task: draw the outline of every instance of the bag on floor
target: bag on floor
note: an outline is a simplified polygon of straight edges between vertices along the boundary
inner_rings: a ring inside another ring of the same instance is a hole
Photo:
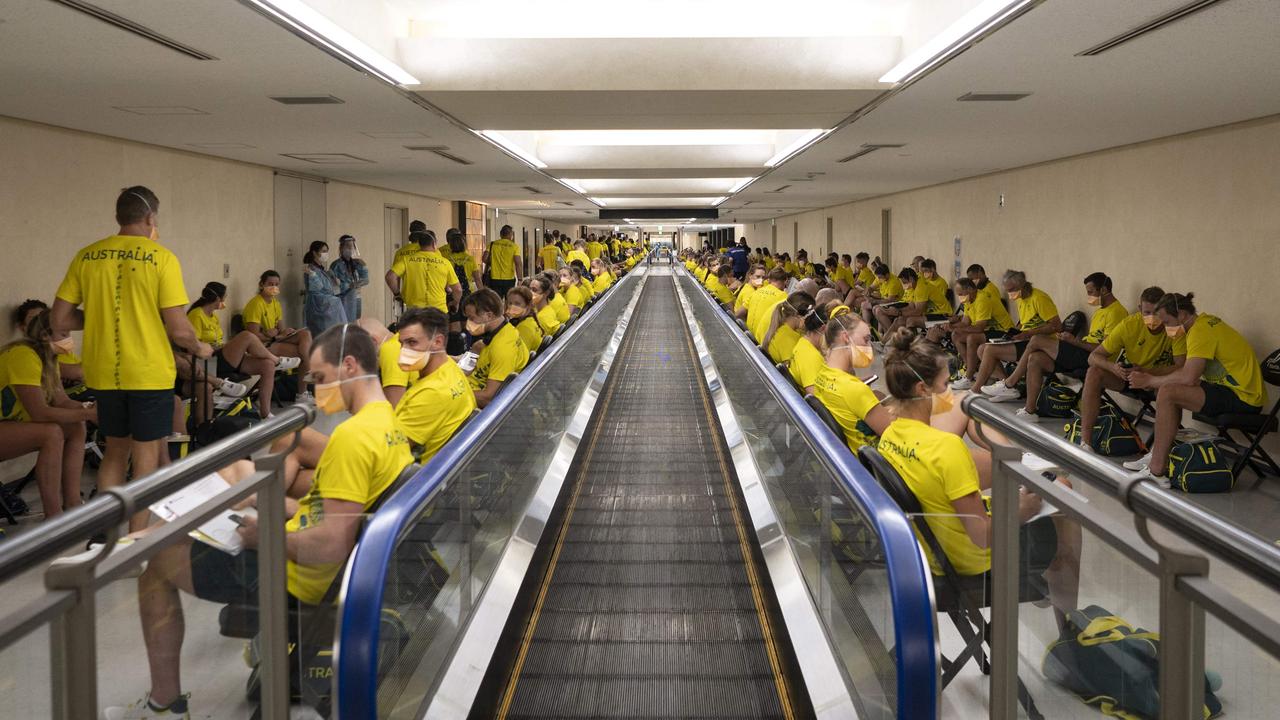
[[[1041,670],[1045,677],[1071,691],[1087,704],[1095,706],[1106,716],[1134,720],[1159,718],[1158,674],[1159,634],[1131,624],[1100,606],[1092,605],[1086,608],[1069,612],[1059,639],[1050,645],[1044,657]],[[1222,712],[1222,706],[1206,676],[1204,718],[1213,718]]]
[[[1054,378],[1046,379],[1038,396],[1036,404],[1036,411],[1038,416],[1052,418],[1069,418],[1077,407],[1079,402],[1080,393],[1064,383]]]
[[[1171,449],[1168,461],[1168,475],[1172,487],[1188,493],[1213,493],[1230,491],[1235,483],[1231,465],[1211,438],[1199,441],[1179,443]]]
[[[1117,457],[1144,454],[1147,450],[1144,443],[1126,416],[1117,411],[1110,411],[1105,404],[1101,409],[1092,429],[1091,445],[1098,454],[1110,457]],[[1072,411],[1072,421],[1064,426],[1065,437],[1070,443],[1079,444],[1081,416],[1078,411]]]
[[[296,400],[299,388],[299,376],[295,370],[276,374],[271,400],[265,400],[260,397],[260,402],[266,402],[273,401],[282,405],[292,403]]]

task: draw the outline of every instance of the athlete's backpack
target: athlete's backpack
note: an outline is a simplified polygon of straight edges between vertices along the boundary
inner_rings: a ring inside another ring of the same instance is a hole
[[[1094,450],[1102,455],[1112,457],[1144,454],[1147,450],[1145,444],[1126,416],[1112,403],[1105,400],[1105,395],[1091,433],[1091,444]],[[1072,411],[1072,421],[1064,426],[1065,438],[1071,443],[1078,444],[1080,436],[1080,415],[1078,411]]]
[[[1170,452],[1168,462],[1168,476],[1172,487],[1188,493],[1206,493],[1225,492],[1231,490],[1235,481],[1231,465],[1211,438],[1192,442],[1185,442],[1175,445]]]
[[[1064,383],[1053,378],[1047,378],[1043,385],[1036,402],[1036,412],[1038,416],[1052,418],[1066,418],[1071,417],[1079,402],[1080,393]]]
[[[1159,635],[1131,624],[1101,607],[1092,605],[1084,609],[1068,611],[1059,639],[1049,646],[1041,666],[1045,677],[1071,691],[1087,704],[1096,706],[1104,715],[1134,720],[1159,718]],[[1222,704],[1214,693],[1215,688],[1206,676],[1204,718],[1212,718],[1222,712]]]

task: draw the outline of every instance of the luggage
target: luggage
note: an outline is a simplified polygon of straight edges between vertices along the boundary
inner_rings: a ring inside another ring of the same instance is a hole
[[[1104,400],[1091,434],[1091,445],[1098,454],[1112,457],[1144,454],[1147,450],[1144,443],[1128,418],[1112,403]],[[1077,445],[1080,437],[1080,416],[1078,411],[1072,411],[1072,421],[1063,426],[1066,440]]]
[[[1037,398],[1036,407],[1037,416],[1052,418],[1069,418],[1078,405],[1080,393],[1060,381],[1047,377]]]
[[[1226,492],[1232,489],[1235,478],[1232,472],[1232,465],[1223,455],[1212,439],[1204,439],[1192,442],[1183,442],[1176,445],[1171,449],[1168,461],[1168,476],[1172,488],[1176,488],[1188,493],[1207,493]]]

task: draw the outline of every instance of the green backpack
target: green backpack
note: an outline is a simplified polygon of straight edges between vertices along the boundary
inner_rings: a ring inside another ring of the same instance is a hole
[[[1173,487],[1188,493],[1207,493],[1226,492],[1232,489],[1235,480],[1231,465],[1211,438],[1194,442],[1185,442],[1175,445],[1170,452],[1168,463],[1168,476]]]
[[[1078,405],[1080,394],[1069,386],[1053,378],[1048,378],[1044,383],[1036,401],[1036,411],[1038,416],[1052,418],[1069,418]]]
[[[1145,444],[1130,422],[1127,416],[1112,403],[1104,399],[1091,433],[1091,445],[1096,452],[1105,456],[1114,457],[1144,454],[1147,450]],[[1078,411],[1072,411],[1072,421],[1064,425],[1064,433],[1067,441],[1078,445],[1080,436],[1080,415]]]

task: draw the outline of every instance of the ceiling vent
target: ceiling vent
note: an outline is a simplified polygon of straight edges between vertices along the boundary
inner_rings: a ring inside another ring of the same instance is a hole
[[[194,108],[183,106],[113,106],[114,109],[134,114],[148,116],[175,115],[208,115],[208,112]]]
[[[765,191],[766,194],[774,194],[781,193],[792,186],[789,183],[788,185],[784,185],[770,191]]]
[[[521,187],[534,195],[540,195],[549,194],[547,191],[541,190],[535,187],[526,185]]]
[[[574,203],[567,201],[557,201],[558,204],[565,206],[572,207]]]
[[[235,149],[251,149],[257,146],[236,142],[202,142],[200,143],[187,143],[187,146],[203,149],[211,149],[215,150],[220,149],[224,150]]]
[[[334,165],[342,164],[365,163],[373,164],[373,161],[367,159],[344,153],[298,153],[294,154],[283,154],[281,156],[315,164]]]
[[[1033,92],[1011,91],[1005,91],[1001,92],[969,92],[957,98],[957,101],[964,102],[1010,102],[1020,100],[1031,95]]]
[[[289,105],[321,105],[342,104],[346,101],[331,95],[323,95],[321,96],[268,96],[273,100],[282,104]]]
[[[520,184],[526,181],[520,179],[501,179],[494,181],[501,184]]]
[[[80,0],[53,0],[60,4],[147,40],[194,59],[204,61],[214,61],[218,58],[161,34],[147,27],[104,9]]]
[[[900,148],[905,146],[905,143],[867,143],[861,145],[860,149],[852,154],[837,160],[838,163],[846,163],[874,152],[879,149],[892,148]]]
[[[422,152],[429,152],[455,163],[462,165],[473,165],[474,162],[453,154],[447,146],[404,146],[406,150]]]
[[[1087,57],[1099,55],[1146,34],[1166,26],[1219,3],[1223,0],[1197,0],[1170,11],[1143,24],[1076,54],[1077,57]]]

